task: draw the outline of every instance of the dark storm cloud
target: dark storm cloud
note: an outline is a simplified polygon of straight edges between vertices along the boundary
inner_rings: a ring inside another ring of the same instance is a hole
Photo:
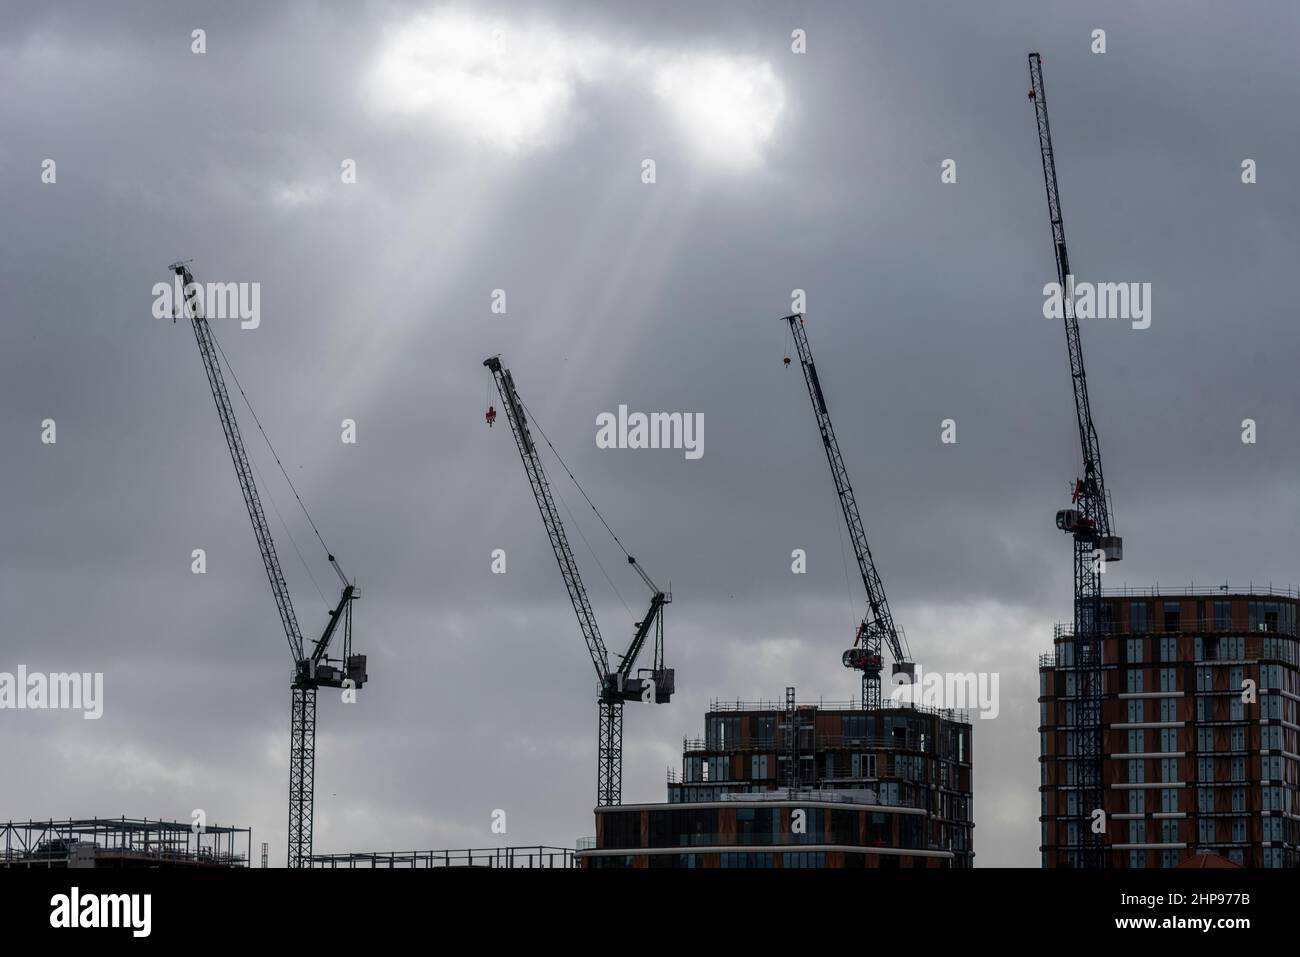
[[[327,540],[362,586],[355,644],[370,655],[372,682],[353,707],[322,696],[317,784],[317,849],[494,844],[490,812],[508,810],[510,843],[563,843],[590,832],[595,720],[591,675],[507,431],[483,428],[488,354],[502,352],[526,401],[632,552],[674,591],[667,636],[681,691],[670,708],[628,709],[625,795],[662,800],[663,774],[712,697],[777,697],[788,683],[810,697],[845,699],[857,689],[838,661],[861,607],[846,591],[837,510],[801,380],[781,365],[791,289],[808,290],[809,333],[890,601],[925,667],[1001,672],[1001,716],[976,723],[976,848],[981,864],[1037,864],[1036,657],[1068,610],[1068,549],[1052,525],[1078,461],[1062,329],[1040,315],[1053,267],[1024,55],[1043,52],[1072,259],[1080,278],[1153,283],[1152,325],[1083,324],[1095,417],[1128,557],[1112,574],[1133,584],[1293,579],[1297,328],[1287,282],[1297,251],[1297,206],[1287,163],[1295,151],[1294,12],[1283,3],[1189,10],[1183,4],[1043,6],[1039,4],[725,4],[473,7],[517,36],[561,35],[555,76],[581,75],[534,145],[503,152],[433,120],[396,116],[368,84],[379,52],[425,5],[8,5],[0,16],[1,424],[6,442],[0,592],[3,663],[107,673],[105,718],[5,713],[0,738],[19,774],[4,778],[0,817],[109,814],[185,817],[194,806],[283,846],[287,659],[189,329],[150,317],[151,290],[174,258],[193,257],[197,279],[262,283],[262,326],[216,331]],[[785,97],[774,134],[747,168],[710,165],[655,92],[655,64],[709,52],[768,64]],[[595,416],[618,408],[704,413],[705,456],[595,449]],[[325,594],[318,595],[273,512],[271,518],[305,631],[320,628],[333,579],[245,412],[241,421],[275,501]],[[576,541],[609,644],[625,643],[631,617]],[[598,525],[574,511],[634,613],[643,600]],[[808,550],[808,576],[789,574],[791,549]],[[509,574],[489,574],[491,549],[507,550]],[[208,574],[190,575],[190,551],[207,549]],[[940,420],[957,420],[957,445],[939,444]],[[788,52],[793,27],[808,31],[807,55]],[[338,441],[342,418],[358,421],[356,446]],[[1238,181],[1245,157],[1259,162],[1258,185]],[[38,442],[45,417],[58,421],[58,445]],[[58,161],[58,184],[40,184],[43,158]],[[1088,35],[1106,29],[1108,53],[1089,54]],[[488,311],[495,288],[508,291],[508,315]],[[1246,417],[1259,422],[1258,445],[1238,439]],[[339,183],[343,159],[357,160],[357,185]],[[957,160],[957,185],[938,181],[945,158]],[[190,53],[190,30],[202,27],[209,52]],[[639,182],[645,157],[657,160],[657,184]],[[580,498],[554,468],[555,485],[575,507]]]

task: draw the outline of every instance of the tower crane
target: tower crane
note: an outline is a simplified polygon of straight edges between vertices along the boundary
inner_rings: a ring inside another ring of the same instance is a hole
[[[203,311],[201,296],[191,295],[194,282],[187,260],[168,267],[181,279],[185,313],[190,320],[232,461],[293,661],[289,787],[288,866],[294,868],[311,866],[313,818],[316,708],[318,687],[361,688],[366,679],[366,656],[351,653],[352,603],[358,596],[355,585],[347,579],[334,556],[327,551],[329,561],[342,583],[340,598],[328,618],[320,637],[309,648],[304,642],[226,386],[219,359],[222,354]],[[343,632],[343,657],[330,659],[328,649],[341,623]]]
[[[498,355],[484,360],[494,379],[529,481],[598,680],[598,807],[621,804],[622,726],[624,701],[669,702],[675,689],[675,670],[663,667],[663,607],[671,601],[671,594],[660,590],[630,554],[626,557],[653,595],[647,613],[635,626],[633,638],[615,668],[610,667],[609,656],[553,497],[549,483],[529,427],[524,406],[517,393],[510,370],[504,367]],[[652,667],[631,672],[652,628],[656,631]]]
[[[903,634],[895,623],[867,541],[855,498],[833,428],[806,334],[803,314],[796,313],[783,318],[790,326],[841,508],[848,530],[867,597],[868,610],[857,630],[853,647],[842,654],[843,666],[861,671],[863,708],[875,709],[881,706],[882,645],[888,645],[893,660],[892,675],[905,675],[906,683],[912,683],[915,671]]]
[[[1104,482],[1097,433],[1092,419],[1078,323],[1072,299],[1073,277],[1067,250],[1040,55],[1032,52],[1028,57],[1031,86],[1028,94],[1035,111],[1058,280],[1061,289],[1064,321],[1084,474],[1075,481],[1071,508],[1057,511],[1056,526],[1072,537],[1074,548],[1074,630],[1070,647],[1076,680],[1073,698],[1076,734],[1076,777],[1079,798],[1076,808],[1074,853],[1079,867],[1105,867],[1105,835],[1092,833],[1092,811],[1103,808],[1103,759],[1101,709],[1103,690],[1101,659],[1101,577],[1106,563],[1123,559],[1123,539],[1112,532],[1111,503]]]

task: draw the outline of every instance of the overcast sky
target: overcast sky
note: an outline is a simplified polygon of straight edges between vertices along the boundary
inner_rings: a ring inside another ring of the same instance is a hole
[[[190,330],[152,317],[152,288],[184,257],[200,281],[260,282],[260,326],[214,321],[214,330],[325,538],[361,589],[354,634],[372,678],[354,706],[321,692],[316,777],[316,851],[566,844],[594,832],[595,680],[508,429],[483,425],[491,381],[482,358],[501,352],[529,406],[628,548],[673,595],[665,639],[679,690],[670,706],[627,706],[623,800],[664,801],[664,779],[713,698],[849,699],[859,685],[839,661],[864,607],[798,366],[782,368],[792,289],[807,290],[808,332],[869,537],[894,612],[923,668],[1000,674],[1000,716],[974,723],[977,864],[1037,866],[1037,656],[1070,609],[1070,544],[1053,526],[1080,462],[1062,325],[1043,318],[1043,285],[1055,276],[1025,54],[1042,52],[1073,268],[1082,280],[1151,282],[1152,323],[1083,322],[1092,403],[1127,558],[1107,572],[1109,585],[1294,584],[1299,330],[1291,286],[1297,255],[1295,8],[1289,3],[999,3],[733,3],[423,4],[6,4],[0,14],[0,478],[0,670],[104,672],[105,716],[0,711],[0,818],[142,815],[247,826],[284,863],[290,661]],[[336,581],[241,402],[238,406],[304,633],[319,634]],[[597,449],[595,417],[618,408],[703,414],[705,451]],[[625,646],[633,618],[571,530],[608,644]],[[645,591],[584,505],[576,523],[636,614]],[[551,462],[553,486],[575,507],[579,496]],[[807,575],[790,573],[794,548],[807,550]],[[942,419],[956,420],[957,443],[940,443]],[[190,573],[194,548],[206,549],[207,574]],[[1242,419],[1257,421],[1258,442],[1242,444]],[[493,810],[507,811],[507,835],[491,833]],[[1257,161],[1258,183],[1240,182],[1245,158]],[[341,420],[356,420],[357,443],[341,442]],[[495,548],[507,552],[507,574],[490,572]],[[42,420],[55,419],[57,443],[42,444]],[[806,30],[807,53],[791,52],[793,29]],[[1095,28],[1106,30],[1106,53],[1089,52]],[[957,183],[941,183],[943,160],[956,161]]]

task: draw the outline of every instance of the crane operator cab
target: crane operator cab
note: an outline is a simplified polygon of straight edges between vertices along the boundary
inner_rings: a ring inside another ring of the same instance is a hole
[[[845,651],[842,656],[842,662],[845,667],[857,670],[879,673],[881,669],[881,656],[879,652],[860,647],[855,647]]]
[[[1074,535],[1076,539],[1093,542],[1107,562],[1117,562],[1123,559],[1123,545],[1121,536],[1107,535],[1097,535],[1093,521],[1077,509],[1062,509],[1056,513],[1056,525],[1061,530]]]
[[[865,672],[878,674],[881,670],[880,640],[873,641],[869,638],[867,621],[863,621],[859,626],[854,639],[854,646],[843,653],[842,658],[842,663],[845,667]]]

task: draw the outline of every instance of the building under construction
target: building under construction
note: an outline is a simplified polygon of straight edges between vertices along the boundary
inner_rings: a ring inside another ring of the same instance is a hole
[[[120,869],[161,868],[229,868],[250,866],[251,829],[209,825],[199,828],[189,822],[122,818],[9,822],[0,826],[0,867],[67,869],[101,868]]]
[[[830,418],[828,401],[811,352],[803,314],[783,317],[801,370],[866,597],[867,610],[841,663],[861,674],[861,700],[843,705],[798,704],[794,688],[787,688],[784,703],[714,703],[706,716],[705,739],[685,742],[680,779],[670,777],[666,804],[630,805],[601,801],[596,809],[596,846],[577,851],[578,861],[585,867],[779,868],[970,867],[973,862],[971,790],[971,726],[964,713],[885,705],[881,693],[883,653],[890,652],[894,681],[911,685],[916,671],[902,630],[895,622],[867,540],[855,496]]]
[[[1200,854],[1213,853],[1239,865],[1271,868],[1300,866],[1300,756],[1297,704],[1300,699],[1300,642],[1296,637],[1300,593],[1261,588],[1214,590],[1105,592],[1096,629],[1100,635],[1102,794],[1100,808],[1081,807],[1078,697],[1073,626],[1057,626],[1053,651],[1040,659],[1041,854],[1043,867],[1078,866],[1080,818],[1098,821],[1108,867],[1174,867]]]
[[[862,708],[859,703],[798,703],[791,688],[785,702],[713,702],[705,720],[705,738],[685,741],[681,772],[669,774],[667,803],[596,808],[596,846],[576,854],[585,867],[779,868],[970,867],[972,863],[971,725],[964,713],[908,707]]]

